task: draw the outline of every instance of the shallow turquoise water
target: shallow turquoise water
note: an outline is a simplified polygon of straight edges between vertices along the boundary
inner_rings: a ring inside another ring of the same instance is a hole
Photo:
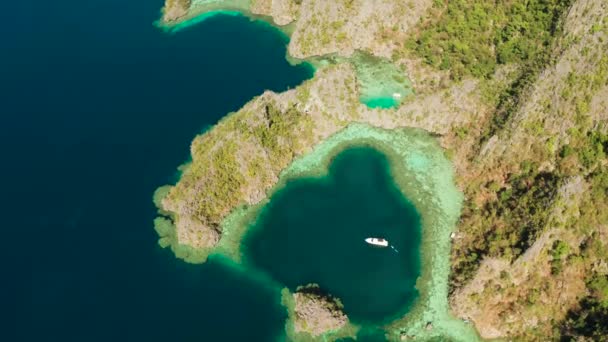
[[[272,196],[269,203],[261,211],[245,239],[244,248],[245,259],[256,267],[268,271],[276,280],[292,289],[310,283],[317,283],[325,290],[342,300],[345,311],[353,322],[376,323],[386,321],[406,311],[417,296],[415,282],[420,273],[420,252],[421,230],[420,218],[414,207],[402,194],[392,181],[388,161],[379,151],[366,147],[353,147],[340,152],[331,163],[329,173],[326,177],[296,179],[289,182]],[[375,247],[363,242],[366,237],[384,237],[397,249]]]
[[[385,333],[383,330],[376,328],[369,328],[363,327],[357,334],[356,339],[352,338],[347,338],[338,340],[337,342],[386,342]]]
[[[403,99],[412,94],[412,85],[404,71],[388,60],[359,52],[353,55],[351,61],[354,65],[357,72],[357,81],[359,86],[360,98],[360,102],[371,108],[389,109],[398,107],[401,103]]]
[[[398,101],[391,97],[388,97],[384,98],[375,98],[363,100],[361,101],[370,108],[375,108],[388,109],[396,107],[399,103]]]

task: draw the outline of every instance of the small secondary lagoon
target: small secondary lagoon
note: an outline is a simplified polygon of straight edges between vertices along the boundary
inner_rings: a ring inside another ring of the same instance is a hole
[[[403,315],[417,297],[416,280],[420,274],[420,256],[421,226],[420,217],[412,203],[406,199],[393,181],[388,161],[382,153],[370,147],[356,146],[341,151],[331,162],[327,175],[319,177],[309,177],[291,180],[272,196],[249,231],[244,241],[245,259],[258,267],[266,270],[278,281],[293,291],[296,287],[310,283],[318,283],[324,290],[341,299],[345,312],[353,322],[384,322]],[[392,244],[390,248],[375,247],[364,242],[366,237],[384,237]]]

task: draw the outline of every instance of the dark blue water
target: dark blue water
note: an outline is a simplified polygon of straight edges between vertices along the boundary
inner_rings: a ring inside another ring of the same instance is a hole
[[[175,260],[170,251],[160,249],[151,223],[156,213],[150,198],[156,187],[168,182],[176,166],[188,158],[188,147],[195,134],[266,89],[281,90],[297,85],[310,76],[310,69],[289,66],[284,59],[286,40],[267,26],[253,23],[244,18],[217,17],[171,36],[151,26],[163,2],[159,1],[69,1],[10,2],[3,5],[1,22],[0,71],[2,212],[4,270],[2,300],[5,311],[3,339],[9,341],[269,341],[282,332],[285,316],[277,292],[215,260],[198,267]]]
[[[421,265],[420,258],[421,226],[420,217],[413,204],[405,198],[393,182],[388,161],[383,154],[369,147],[351,147],[340,152],[332,161],[327,176],[316,178],[303,178],[290,181],[272,196],[269,203],[262,209],[246,237],[245,244],[245,255],[252,264],[267,271],[278,281],[292,289],[311,283],[317,283],[322,289],[339,298],[343,302],[345,312],[353,322],[378,324],[402,316],[417,298],[416,281],[420,274]],[[392,247],[382,248],[369,245],[364,240],[369,237],[379,237],[387,239]]]

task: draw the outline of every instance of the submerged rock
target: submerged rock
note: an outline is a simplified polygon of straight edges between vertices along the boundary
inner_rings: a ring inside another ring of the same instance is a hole
[[[295,308],[294,327],[296,332],[304,332],[314,336],[318,336],[327,332],[340,329],[347,324],[348,318],[342,311],[343,306],[340,300],[330,295],[323,293],[317,284],[311,284],[301,287],[299,287],[293,295],[295,302]]]

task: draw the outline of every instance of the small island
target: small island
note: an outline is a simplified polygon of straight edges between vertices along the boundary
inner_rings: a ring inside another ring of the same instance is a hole
[[[294,306],[292,319],[295,333],[306,333],[314,337],[322,335],[332,331],[336,331],[346,326],[348,319],[346,315],[342,312],[343,306],[339,299],[324,293],[317,284],[309,284],[307,285],[298,287],[293,295]]]

